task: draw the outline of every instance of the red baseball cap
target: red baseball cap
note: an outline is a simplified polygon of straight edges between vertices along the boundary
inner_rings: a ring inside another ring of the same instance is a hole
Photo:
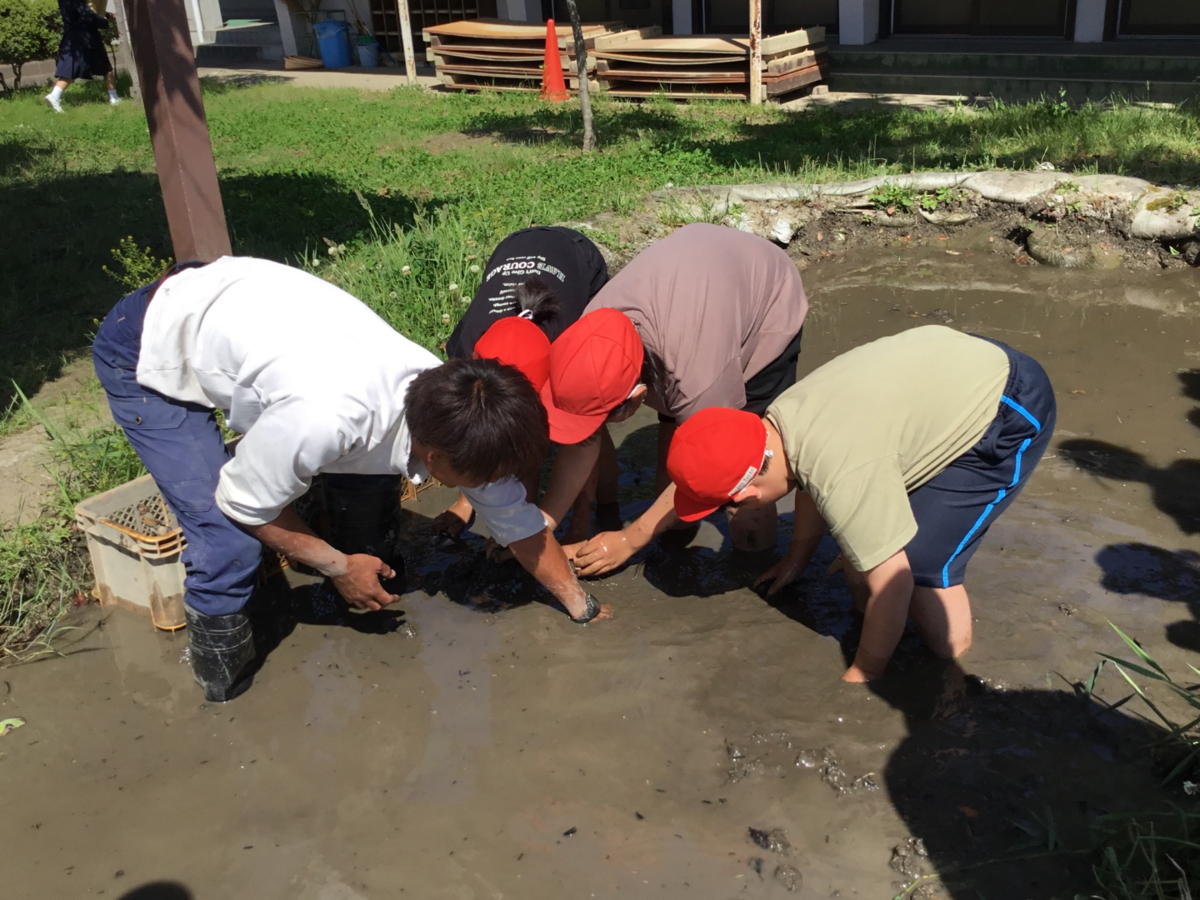
[[[563,444],[573,444],[584,440],[596,432],[609,414],[627,399],[639,381],[644,354],[641,339],[631,320],[624,313],[602,307],[583,316],[560,335],[550,347],[550,377],[541,390],[541,398],[548,415],[551,441]]]
[[[504,365],[514,366],[524,374],[536,390],[540,391],[549,377],[551,343],[545,333],[534,323],[518,316],[509,316],[494,323],[477,341],[474,348],[474,356],[478,359],[493,359]]]
[[[754,480],[762,465],[767,447],[767,431],[761,419],[753,413],[725,408],[711,407],[698,412],[679,427],[673,437],[667,459],[667,471],[676,489],[674,504],[677,515],[684,521],[698,521],[727,503]]]

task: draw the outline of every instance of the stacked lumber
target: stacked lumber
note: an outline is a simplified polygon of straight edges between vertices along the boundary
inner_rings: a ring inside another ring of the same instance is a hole
[[[474,91],[483,90],[540,91],[547,26],[499,19],[481,18],[425,27],[422,33],[427,46],[426,59],[434,64],[440,80],[449,89]],[[595,71],[595,58],[589,53],[597,39],[616,34],[623,29],[620,22],[584,23],[583,31],[589,76]],[[577,53],[571,25],[555,25],[565,75],[577,74]],[[572,86],[578,87],[577,76]]]
[[[746,35],[687,35],[642,37],[618,34],[597,38],[593,51],[597,61],[597,78],[611,96],[633,98],[664,96],[680,99],[703,98],[749,99],[750,81],[750,41]],[[828,67],[823,27],[814,27],[762,38],[762,65],[763,99],[776,98],[819,83],[825,79]]]

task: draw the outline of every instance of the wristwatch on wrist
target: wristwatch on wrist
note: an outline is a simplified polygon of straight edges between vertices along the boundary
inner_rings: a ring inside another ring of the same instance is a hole
[[[592,594],[585,594],[586,607],[585,611],[581,616],[572,618],[572,621],[578,624],[586,624],[597,617],[601,610],[601,606],[598,600]]]

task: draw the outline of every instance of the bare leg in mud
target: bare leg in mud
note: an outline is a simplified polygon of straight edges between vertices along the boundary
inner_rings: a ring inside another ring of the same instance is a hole
[[[959,658],[971,648],[973,631],[969,599],[963,584],[945,589],[918,586],[914,588],[908,614],[929,649],[938,656],[950,659]],[[857,611],[861,613],[865,612],[870,593],[865,575],[857,571],[840,556],[830,570],[834,572],[839,565],[844,573]]]
[[[598,464],[598,478],[595,491],[595,498],[597,505],[614,504],[618,503],[618,472],[616,448],[608,428],[604,427],[601,431],[601,441],[600,456]]]
[[[970,649],[973,630],[969,599],[963,584],[948,588],[933,588],[918,586],[914,589],[909,615],[930,650],[941,657],[952,659],[960,657]]]
[[[582,488],[576,498],[572,507],[571,521],[562,542],[565,545],[586,541],[590,536],[591,517],[594,502],[596,498],[600,472],[604,463],[603,436],[601,442],[601,454]],[[606,435],[608,430],[601,428],[602,435]]]
[[[828,572],[832,573],[840,570],[844,573],[854,604],[856,611],[864,615],[870,595],[870,591],[865,574],[859,572],[846,562],[843,556],[839,556]]]
[[[676,427],[674,423],[660,421],[658,425],[655,488],[656,495],[661,495],[671,483],[666,466],[667,458]]]

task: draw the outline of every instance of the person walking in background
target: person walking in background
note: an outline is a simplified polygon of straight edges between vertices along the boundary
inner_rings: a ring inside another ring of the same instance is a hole
[[[108,25],[109,18],[96,12],[83,0],[59,0],[59,8],[63,23],[63,35],[57,55],[54,87],[43,99],[56,113],[63,113],[62,98],[64,90],[76,79],[103,76],[110,105],[118,105],[120,101],[116,89],[114,74],[101,33]]]

